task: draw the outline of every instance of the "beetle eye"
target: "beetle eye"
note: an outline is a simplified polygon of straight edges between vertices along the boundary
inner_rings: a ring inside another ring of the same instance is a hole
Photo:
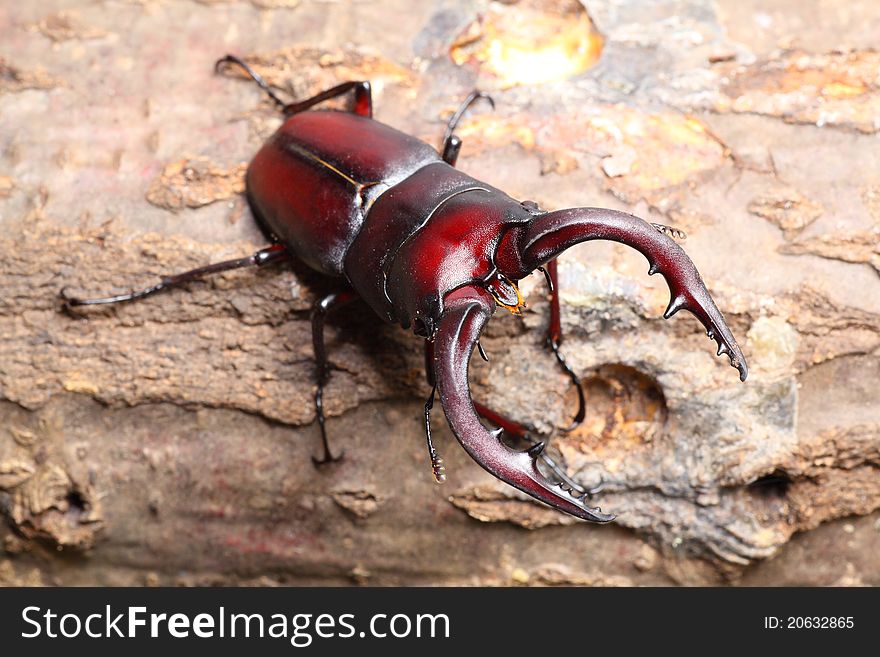
[[[421,318],[417,318],[413,320],[413,332],[417,335],[425,338],[429,337],[429,333],[428,328],[425,322]]]
[[[514,282],[502,274],[498,274],[495,278],[491,279],[487,284],[487,290],[494,298],[498,305],[505,308],[514,314],[520,314],[520,310],[525,304],[521,294],[515,282]]]

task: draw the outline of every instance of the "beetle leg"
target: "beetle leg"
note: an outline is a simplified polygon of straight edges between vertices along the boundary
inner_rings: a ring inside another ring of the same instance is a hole
[[[277,96],[266,81],[243,60],[233,55],[227,55],[216,62],[215,69],[218,73],[224,65],[234,64],[242,68],[272,100],[287,117],[308,109],[326,100],[340,96],[352,90],[354,91],[354,96],[351,111],[361,116],[372,117],[372,108],[371,87],[369,81],[353,81],[345,82],[334,87],[302,101],[291,103],[286,103]]]
[[[317,384],[315,399],[315,411],[320,430],[324,452],[321,458],[311,457],[315,466],[319,466],[340,460],[344,454],[335,457],[331,455],[325,424],[325,417],[323,407],[323,394],[324,388],[329,381],[330,371],[324,339],[324,326],[327,315],[331,310],[335,310],[355,299],[354,293],[346,291],[330,294],[320,299],[315,303],[311,316],[313,345],[316,369],[315,369]]]
[[[517,451],[500,441],[501,429],[491,432],[481,423],[470,394],[468,383],[468,368],[472,353],[483,328],[495,309],[494,299],[488,292],[476,286],[465,286],[448,294],[445,299],[446,307],[438,322],[433,367],[441,402],[453,433],[471,457],[494,476],[545,503],[582,519],[598,522],[609,522],[615,516],[602,513],[600,509],[586,506],[586,492],[581,492],[564,481],[555,483],[546,477],[536,466],[543,447],[540,443],[525,451]]]
[[[286,105],[273,91],[263,77],[257,73],[244,61],[236,56],[227,54],[226,56],[218,60],[215,64],[215,72],[220,73],[222,68],[229,64],[235,64],[244,70],[248,75],[271,99],[282,111]]]
[[[454,131],[463,115],[472,104],[481,98],[485,98],[494,110],[495,106],[494,100],[489,95],[484,92],[478,91],[472,91],[465,99],[449,120],[444,134],[442,146],[440,152],[443,160],[451,166],[455,167],[462,143],[460,138],[454,135]]]
[[[546,213],[538,216],[512,236],[512,241],[496,255],[496,263],[510,278],[519,279],[548,262],[573,245],[586,241],[600,239],[619,242],[640,251],[649,261],[649,274],[662,273],[671,291],[671,300],[664,314],[666,320],[683,308],[688,310],[703,324],[708,336],[718,343],[717,355],[727,354],[731,365],[738,369],[742,382],[748,377],[748,367],[742,352],[693,263],[684,251],[670,238],[645,221],[627,213],[603,208],[573,208]]]
[[[120,295],[100,298],[84,299],[68,296],[65,287],[60,293],[65,311],[80,306],[110,304],[138,300],[159,292],[197,280],[206,275],[251,266],[262,266],[283,259],[287,259],[290,254],[282,244],[274,244],[246,257],[229,260],[200,267],[178,274],[163,277],[160,282],[150,287]]]
[[[555,257],[546,264],[546,268],[540,267],[547,281],[550,292],[550,319],[545,344],[551,350],[564,373],[568,375],[577,393],[578,399],[578,409],[570,426],[564,430],[570,432],[584,421],[586,410],[585,398],[580,378],[568,364],[560,352],[560,346],[562,342],[561,316],[559,296],[559,287],[557,261]]]
[[[321,102],[341,96],[350,91],[354,91],[351,111],[357,115],[372,118],[372,109],[371,86],[368,81],[348,81],[340,84],[305,100],[285,105],[282,110],[286,117],[307,110]]]

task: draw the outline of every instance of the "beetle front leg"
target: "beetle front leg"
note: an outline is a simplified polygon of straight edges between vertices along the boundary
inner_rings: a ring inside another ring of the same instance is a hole
[[[323,392],[326,385],[329,381],[330,371],[324,339],[324,326],[327,314],[347,304],[355,298],[354,293],[346,291],[330,294],[318,300],[314,305],[311,317],[313,346],[315,359],[317,387],[315,397],[315,406],[316,418],[319,425],[324,453],[321,458],[311,457],[316,467],[340,460],[344,454],[334,457],[331,453],[325,425],[326,420],[323,408]]]
[[[546,339],[546,345],[553,353],[559,365],[563,371],[570,379],[577,393],[578,399],[578,409],[572,423],[565,431],[572,431],[583,422],[586,412],[586,403],[581,380],[571,367],[567,363],[560,351],[562,340],[561,315],[559,296],[559,286],[557,260],[554,258],[547,263],[545,267],[538,268],[544,273],[550,292],[550,317]]]

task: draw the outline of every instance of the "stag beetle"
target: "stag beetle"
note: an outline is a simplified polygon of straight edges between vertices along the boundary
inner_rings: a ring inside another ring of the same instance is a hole
[[[317,271],[340,280],[340,291],[318,301],[311,317],[317,376],[316,417],[321,429],[324,454],[318,465],[334,460],[327,441],[321,395],[330,375],[322,333],[327,313],[360,296],[382,319],[411,329],[426,341],[426,367],[431,394],[424,407],[427,444],[435,480],[445,480],[444,466],[431,440],[430,413],[436,391],[455,436],[470,456],[492,475],[557,509],[588,521],[607,522],[615,517],[585,503],[592,493],[571,480],[524,427],[471,400],[468,382],[469,361],[475,347],[484,356],[478,337],[498,305],[517,314],[524,305],[516,283],[538,269],[544,272],[550,289],[551,313],[547,343],[581,395],[575,424],[584,418],[583,394],[577,377],[560,354],[561,335],[555,258],[569,247],[588,240],[612,240],[635,248],[649,260],[649,274],[661,273],[672,292],[665,319],[684,308],[694,314],[745,382],[748,370],[742,352],[689,256],[669,236],[677,231],[622,212],[599,208],[576,208],[547,212],[528,201],[522,202],[454,168],[462,143],[453,130],[472,102],[490,97],[472,92],[448,122],[441,150],[372,119],[371,85],[365,81],[348,81],[300,102],[284,103],[247,63],[231,55],[218,61],[215,68],[237,65],[265,91],[286,117],[282,125],[254,157],[247,170],[246,191],[253,213],[272,245],[244,258],[213,264],[163,279],[153,287],[123,295],[92,299],[65,298],[67,307],[131,301],[192,280],[206,274],[295,257]],[[311,109],[321,102],[350,93],[349,111]],[[532,444],[522,451],[501,440],[504,430]],[[491,431],[482,424],[480,415],[499,427]]]

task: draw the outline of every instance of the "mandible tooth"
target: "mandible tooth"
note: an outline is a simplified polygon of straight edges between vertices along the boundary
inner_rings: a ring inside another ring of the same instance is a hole
[[[546,443],[544,441],[540,441],[529,448],[527,452],[531,458],[536,459],[544,451],[546,447]]]
[[[680,310],[686,307],[687,300],[682,294],[678,294],[670,300],[669,305],[663,315],[664,319],[668,319]]]

